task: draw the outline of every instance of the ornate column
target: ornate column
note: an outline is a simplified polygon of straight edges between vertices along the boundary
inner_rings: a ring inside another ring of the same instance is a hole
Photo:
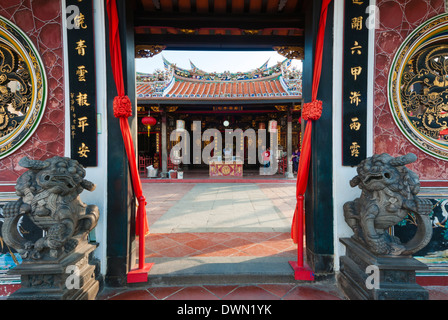
[[[293,150],[292,145],[292,114],[291,107],[288,107],[287,110],[287,168],[286,177],[289,178],[293,178],[292,165],[290,162]]]
[[[162,172],[167,172],[168,170],[168,160],[167,139],[167,120],[166,111],[164,107],[162,110],[161,133],[162,144],[161,142],[162,148],[161,152],[162,166]]]

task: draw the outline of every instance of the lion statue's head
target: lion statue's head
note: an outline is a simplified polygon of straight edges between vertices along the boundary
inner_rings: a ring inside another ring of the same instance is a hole
[[[415,162],[417,159],[416,155],[412,153],[403,156],[395,157],[385,153],[381,154],[376,154],[369,158],[363,160],[357,168],[357,175],[350,181],[350,185],[353,187],[357,186],[366,191],[378,191],[387,188],[395,192],[406,193],[410,192],[415,195],[419,192],[420,186],[418,175],[408,169],[405,165]]]
[[[19,162],[19,165],[30,170],[19,178],[16,189],[19,195],[26,188],[30,188],[34,194],[47,189],[53,193],[61,195],[75,194],[79,194],[85,189],[92,192],[95,188],[95,184],[85,179],[86,173],[85,169],[75,160],[65,157],[59,157],[57,156],[43,161],[39,160],[32,160],[27,157],[22,158]]]

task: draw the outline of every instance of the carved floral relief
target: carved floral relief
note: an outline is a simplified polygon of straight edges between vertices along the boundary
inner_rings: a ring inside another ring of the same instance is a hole
[[[37,127],[42,117],[45,107],[47,92],[45,71],[39,55],[31,40],[17,27],[4,18],[0,17],[0,159],[9,155],[15,151],[26,142]]]

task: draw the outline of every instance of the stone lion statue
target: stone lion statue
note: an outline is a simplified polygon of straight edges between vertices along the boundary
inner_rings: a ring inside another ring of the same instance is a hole
[[[393,157],[386,153],[374,155],[362,161],[357,168],[357,174],[350,182],[351,187],[358,186],[362,191],[361,196],[353,201],[346,202],[343,207],[345,220],[354,232],[353,238],[363,244],[372,252],[379,255],[410,255],[425,247],[431,239],[432,233],[432,228],[429,215],[432,211],[432,203],[427,199],[418,198],[420,183],[417,174],[408,169],[405,165],[416,161],[416,155],[411,153],[403,156]],[[402,244],[398,238],[391,235],[389,229],[404,219],[409,213],[415,216],[418,224],[416,234],[409,242]]]
[[[99,216],[98,208],[94,205],[87,205],[82,202],[79,195],[84,189],[92,191],[96,188],[92,182],[84,179],[86,173],[83,167],[75,160],[69,158],[57,156],[43,161],[30,159],[24,156],[18,163],[23,167],[29,169],[17,179],[16,194],[20,197],[17,201],[8,203],[3,207],[4,222],[2,228],[2,235],[5,243],[19,252],[23,259],[44,260],[56,259],[76,248],[81,241],[86,241],[88,233],[96,226]],[[18,223],[22,215],[28,215],[33,222],[44,231],[42,237],[33,243],[24,239],[18,231]]]

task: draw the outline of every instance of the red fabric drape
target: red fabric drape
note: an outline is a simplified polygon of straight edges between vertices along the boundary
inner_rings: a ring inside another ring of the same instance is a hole
[[[308,179],[310,165],[311,149],[311,137],[313,122],[316,119],[308,119],[302,141],[302,147],[297,176],[296,191],[297,204],[295,210],[291,230],[291,236],[295,244],[296,243],[303,243],[297,238],[304,233],[299,232],[298,228],[303,228],[303,196],[306,190]],[[312,103],[317,101],[317,96],[321,73],[325,31],[328,5],[330,4],[331,0],[323,0],[321,10],[316,45],[312,89]],[[299,225],[297,225],[297,219],[299,219]]]
[[[145,236],[149,231],[146,214],[146,200],[143,194],[141,181],[138,172],[134,146],[127,117],[131,115],[132,111],[129,99],[125,95],[123,75],[121,47],[119,32],[119,21],[116,4],[116,0],[107,0],[107,10],[109,21],[109,39],[110,51],[112,70],[117,90],[117,97],[114,101],[114,115],[119,118],[120,127],[128,160],[134,194],[138,201],[138,206],[136,224],[136,234],[140,236],[142,229]],[[116,107],[128,108],[127,112],[117,113]],[[141,228],[140,221],[143,221],[143,228]],[[125,104],[129,101],[129,107]],[[121,106],[121,101],[124,101]]]
[[[322,60],[324,43],[325,27],[326,27],[327,11],[328,7],[332,0],[323,0],[321,10],[317,37],[314,66],[313,74],[312,97],[312,101],[315,101],[317,98],[318,89],[320,80],[322,65]]]

